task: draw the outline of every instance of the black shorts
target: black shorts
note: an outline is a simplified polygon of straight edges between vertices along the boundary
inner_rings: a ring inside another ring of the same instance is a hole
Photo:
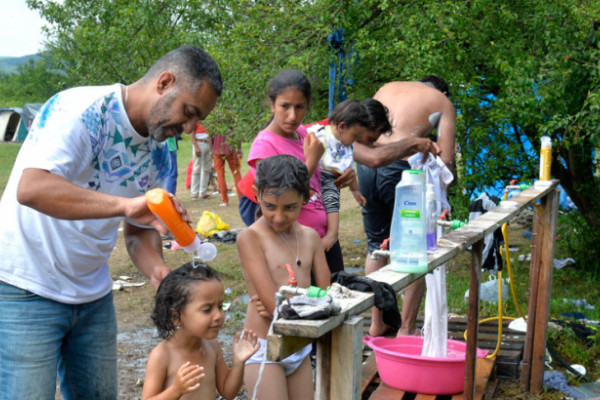
[[[401,179],[403,170],[410,169],[410,165],[405,160],[399,160],[387,166],[375,169],[370,168],[364,165],[357,163],[357,173],[360,193],[364,196],[367,202],[366,207],[362,207],[363,223],[367,239],[367,245],[369,253],[379,249],[380,244],[389,237],[394,207],[396,185]]]

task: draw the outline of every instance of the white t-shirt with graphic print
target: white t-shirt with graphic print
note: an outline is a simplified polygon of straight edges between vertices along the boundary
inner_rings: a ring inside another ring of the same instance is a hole
[[[78,304],[97,300],[112,291],[112,283],[107,262],[115,243],[122,218],[79,220],[66,220],[54,218],[18,203],[16,197],[17,187],[23,171],[29,168],[43,169],[58,175],[83,188],[130,198],[142,195],[151,188],[164,186],[170,162],[167,143],[140,136],[133,128],[124,109],[120,83],[111,86],[83,87],[66,90],[52,97],[40,110],[18,155],[0,203],[0,280],[49,299],[68,304]]]

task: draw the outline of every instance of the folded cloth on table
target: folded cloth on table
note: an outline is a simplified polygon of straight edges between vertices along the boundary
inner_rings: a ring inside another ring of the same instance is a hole
[[[396,294],[391,285],[384,282],[379,282],[363,276],[351,274],[344,271],[340,271],[332,274],[331,279],[331,283],[338,283],[351,289],[363,292],[374,292],[374,305],[382,311],[384,323],[397,331],[401,325],[401,318],[396,298]]]
[[[296,319],[306,319],[310,320],[325,319],[332,315],[338,315],[341,309],[339,303],[329,296],[317,298],[308,297],[307,295],[299,295],[285,300],[279,307],[278,312],[285,319],[295,320]]]

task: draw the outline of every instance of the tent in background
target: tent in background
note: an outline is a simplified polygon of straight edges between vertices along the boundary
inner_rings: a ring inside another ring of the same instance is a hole
[[[0,139],[3,141],[12,141],[16,136],[21,118],[22,108],[15,107],[13,108],[5,107],[7,108],[0,108]]]
[[[23,108],[17,107],[8,107],[0,108],[0,141],[6,141],[21,142],[25,140],[30,126],[42,105],[41,103],[28,103]]]

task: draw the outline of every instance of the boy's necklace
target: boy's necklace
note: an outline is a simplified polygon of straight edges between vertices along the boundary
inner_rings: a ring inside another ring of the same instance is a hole
[[[297,266],[301,266],[301,261],[299,258],[299,241],[295,225],[293,225],[293,228],[296,240],[297,247],[296,256],[296,264]],[[276,231],[280,237],[284,242],[293,254],[294,253],[292,248],[288,242],[285,238],[280,232]]]

